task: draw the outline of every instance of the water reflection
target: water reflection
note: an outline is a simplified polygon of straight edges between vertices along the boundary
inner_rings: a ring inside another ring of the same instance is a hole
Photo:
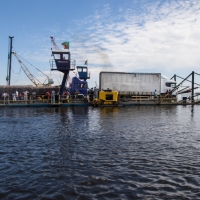
[[[199,182],[200,160],[198,156],[200,152],[199,143],[200,139],[199,106],[137,106],[135,107],[107,107],[103,108],[81,107],[64,108],[60,107],[50,108],[2,108],[0,118],[0,153],[1,157],[0,174],[1,184],[0,197],[6,199],[85,199],[147,199],[195,199],[199,199]]]
[[[100,109],[100,113],[103,115],[105,115],[109,113],[115,114],[118,113],[119,109],[119,107],[101,107],[103,108],[98,108]]]

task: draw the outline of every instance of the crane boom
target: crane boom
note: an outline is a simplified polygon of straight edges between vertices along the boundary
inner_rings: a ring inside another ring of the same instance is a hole
[[[24,72],[31,81],[37,86],[38,85],[35,80],[36,80],[40,83],[39,84],[43,85],[40,81],[33,76],[28,69],[19,58],[17,54],[15,53],[17,52],[13,52],[13,53],[17,59],[21,66]]]
[[[57,45],[55,41],[55,38],[52,36],[50,36],[52,42],[55,49],[60,50],[60,49]]]

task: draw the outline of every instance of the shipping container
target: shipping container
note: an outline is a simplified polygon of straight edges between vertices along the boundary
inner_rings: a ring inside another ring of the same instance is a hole
[[[105,90],[109,89],[120,92],[119,93],[119,94],[124,95],[139,95],[153,95],[155,90],[156,90],[158,96],[161,92],[161,73],[135,73],[115,72],[100,72],[99,77],[99,90]]]

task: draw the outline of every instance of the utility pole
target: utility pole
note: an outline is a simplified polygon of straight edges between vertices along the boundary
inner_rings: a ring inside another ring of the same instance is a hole
[[[9,59],[8,57],[9,61],[9,72],[8,81],[8,85],[10,85],[11,77],[11,69],[12,55],[12,40],[14,37],[15,36],[10,37],[12,36],[9,36],[10,40],[10,46]]]
[[[191,93],[192,99],[192,103],[194,103],[194,71],[192,71],[192,95]]]

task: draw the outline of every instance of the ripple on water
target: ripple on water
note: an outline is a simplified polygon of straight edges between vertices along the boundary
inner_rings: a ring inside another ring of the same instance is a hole
[[[0,125],[1,129],[0,136],[0,178],[1,182],[0,199],[7,199],[127,199],[199,199],[200,173],[199,143],[200,139],[199,106],[194,106],[192,116],[190,106],[184,108],[180,106],[169,106],[147,107],[103,108],[11,108],[1,108]]]

